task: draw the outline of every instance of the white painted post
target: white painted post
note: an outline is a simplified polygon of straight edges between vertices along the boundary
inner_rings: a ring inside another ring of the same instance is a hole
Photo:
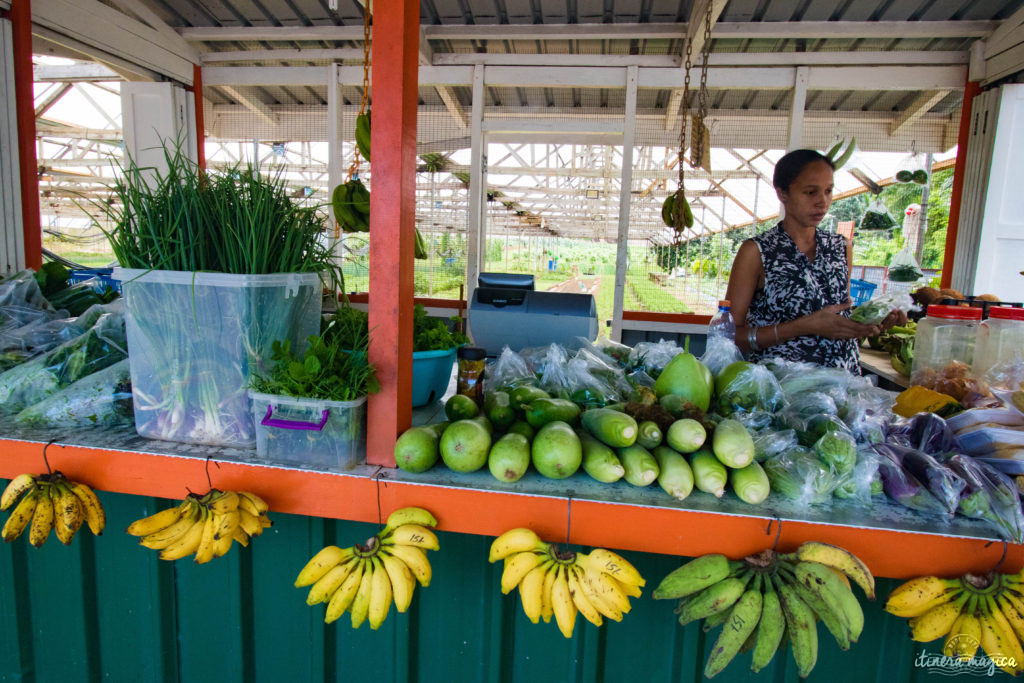
[[[343,173],[342,168],[343,160],[339,127],[339,115],[340,85],[338,77],[338,64],[332,64],[328,70],[327,94],[328,142],[328,183],[327,194],[328,222],[331,247],[335,262],[340,269],[343,261],[343,252],[341,248],[345,239],[340,232],[333,210],[331,199],[335,187],[342,182]]]
[[[632,175],[633,146],[635,137],[638,67],[634,65],[626,69],[626,98],[624,115],[622,165],[620,187],[620,197],[612,323],[611,340],[621,342],[622,328],[622,317],[627,266],[628,244]]]
[[[480,269],[481,242],[484,228],[483,223],[486,196],[485,179],[483,166],[485,162],[483,124],[484,65],[475,65],[473,73],[473,82],[471,122],[471,160],[469,196],[467,219],[467,234],[466,297],[467,303],[472,301],[473,294],[477,286]]]
[[[7,275],[25,269],[24,238],[22,227],[22,213],[20,179],[20,165],[18,153],[18,131],[15,103],[15,90],[12,25],[9,20],[0,18],[0,275]]]
[[[802,147],[803,122],[810,68],[805,66],[795,68],[792,105],[790,118],[787,150],[791,151]]]

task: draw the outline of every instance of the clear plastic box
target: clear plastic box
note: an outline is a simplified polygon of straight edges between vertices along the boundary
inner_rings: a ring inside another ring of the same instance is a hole
[[[266,463],[331,471],[349,470],[365,461],[365,448],[366,396],[353,401],[342,402],[250,392],[253,419],[256,426],[257,461]]]
[[[116,268],[112,276],[122,282],[136,430],[144,437],[199,444],[251,448],[256,445],[255,425],[249,404],[248,389],[253,370],[268,371],[273,341],[290,339],[293,351],[301,353],[309,336],[320,333],[322,284],[317,273],[254,275],[127,269]]]

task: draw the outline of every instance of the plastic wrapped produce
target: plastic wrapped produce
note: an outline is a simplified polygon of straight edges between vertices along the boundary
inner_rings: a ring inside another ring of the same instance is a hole
[[[630,363],[633,368],[643,368],[652,377],[656,379],[663,369],[674,357],[684,351],[673,341],[661,340],[657,342],[640,342],[633,348]]]
[[[835,489],[840,483],[840,479],[835,470],[822,462],[809,450],[798,446],[781,455],[763,462],[763,467],[769,478],[772,490],[776,491],[802,505],[820,504],[830,500]]]
[[[923,272],[914,256],[913,250],[907,245],[894,255],[888,267],[886,276],[889,281],[902,283],[915,282],[923,277]]]
[[[34,427],[47,428],[100,426],[109,427],[133,424],[133,412],[129,361],[125,359],[87,376],[19,412],[15,418],[17,423]]]
[[[851,320],[865,324],[873,325],[882,322],[890,312],[897,309],[907,312],[914,308],[913,300],[907,292],[892,292],[874,298],[862,305],[856,307],[851,314]]]
[[[84,334],[59,346],[47,353],[0,374],[0,404],[7,411],[18,411],[37,402],[86,376],[128,358],[124,316],[120,313],[108,313],[99,317],[96,323]]]
[[[890,443],[872,446],[882,458],[880,470],[887,495],[909,508],[930,512],[936,512],[951,517],[956,511],[965,482],[951,470],[945,467],[935,458],[921,451]]]
[[[814,391],[808,392],[789,397],[789,404],[777,415],[783,424],[799,432],[805,431],[809,420],[816,417],[826,415],[837,416],[838,411],[834,400],[826,394]]]
[[[903,420],[890,426],[886,441],[919,450],[930,455],[935,455],[962,451],[961,446],[955,434],[944,419],[932,413],[922,412],[908,420]]]
[[[957,512],[965,516],[984,520],[1006,540],[1015,543],[1024,543],[1024,513],[1022,513],[1020,498],[1015,485],[1008,476],[992,467],[969,456],[961,454],[955,454],[943,460],[945,465],[965,482],[965,487],[961,495]]]
[[[927,184],[929,178],[926,155],[912,152],[901,160],[894,177],[896,181],[900,183],[914,183],[919,185],[923,185]]]
[[[536,379],[523,358],[509,347],[505,346],[496,361],[490,363],[485,371],[485,390],[495,390],[507,387],[513,387],[525,384],[536,384]]]
[[[841,475],[846,475],[852,472],[857,463],[857,450],[855,441],[851,435],[841,431],[832,430],[827,432],[813,445],[813,451],[823,462],[831,467]]]
[[[775,412],[783,403],[783,393],[777,378],[766,368],[740,359],[724,368],[717,376],[715,382],[715,391],[718,410],[726,416],[738,412],[762,411]]]
[[[888,210],[881,198],[876,196],[869,204],[860,222],[859,229],[865,231],[886,231],[900,226]]]
[[[861,449],[856,452],[856,464],[853,469],[840,477],[840,483],[834,492],[835,498],[850,500],[866,505],[870,504],[874,496],[882,495],[884,492],[879,470],[880,457],[873,450]]]
[[[743,359],[742,353],[731,338],[718,334],[708,335],[705,352],[699,360],[717,377],[727,366]]]

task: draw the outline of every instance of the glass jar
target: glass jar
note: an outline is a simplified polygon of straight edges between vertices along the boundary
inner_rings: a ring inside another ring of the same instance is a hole
[[[457,393],[468,396],[474,400],[478,405],[482,405],[483,399],[483,378],[486,361],[486,350],[480,347],[464,346],[457,350],[458,365],[457,376]]]
[[[977,308],[943,305],[929,305],[924,318],[918,322],[911,376],[911,384],[933,388],[947,380],[959,381],[968,378],[973,364],[977,334],[982,318],[982,310]]]
[[[1024,361],[1024,309],[1009,307],[991,307],[989,311],[989,318],[979,325],[973,368],[974,375],[979,378],[986,377],[987,383],[996,388],[1017,389],[1016,377],[1022,372],[1018,366]]]

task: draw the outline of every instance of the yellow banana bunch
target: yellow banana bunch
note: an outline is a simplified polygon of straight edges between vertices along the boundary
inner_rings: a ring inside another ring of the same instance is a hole
[[[557,546],[544,542],[531,529],[515,528],[496,538],[490,549],[489,562],[504,561],[500,590],[506,595],[518,587],[524,612],[531,623],[550,622],[552,615],[565,638],[572,638],[577,612],[594,625],[601,626],[605,617],[618,622],[631,609],[628,596],[639,597],[645,581],[631,564],[616,553],[603,549],[595,549],[589,554],[558,550]]]
[[[431,529],[437,525],[437,521],[429,511],[418,507],[405,507],[391,513],[384,528],[364,543],[347,548],[327,546],[312,557],[298,575],[294,583],[296,587],[311,586],[306,601],[309,606],[326,602],[325,623],[333,623],[346,611],[350,611],[352,627],[359,628],[366,620],[375,631],[385,621],[392,602],[397,611],[404,613],[411,603],[417,582],[426,588],[431,579],[431,568],[425,550],[438,550],[438,539]]]
[[[272,524],[266,514],[269,509],[267,503],[254,493],[212,489],[204,495],[190,494],[176,507],[166,509],[132,523],[126,530],[128,534],[139,537],[141,546],[160,551],[160,559],[173,561],[194,554],[195,563],[205,563],[228,552],[234,540],[247,548],[251,537],[258,535]]]
[[[95,493],[85,484],[68,480],[59,470],[49,474],[39,475],[21,474],[11,480],[0,498],[0,510],[13,509],[0,534],[4,541],[11,542],[29,528],[29,542],[36,547],[42,546],[52,529],[63,544],[69,545],[81,526],[85,523],[95,535],[100,535],[105,525],[105,513]]]
[[[667,575],[652,594],[655,599],[679,599],[677,614],[682,625],[702,619],[705,632],[723,626],[705,665],[704,675],[710,678],[718,674],[741,652],[753,650],[751,668],[755,674],[770,663],[787,633],[800,678],[806,677],[816,664],[818,645],[817,620],[822,621],[844,651],[858,639],[864,624],[863,612],[849,582],[851,578],[873,599],[874,578],[857,556],[841,548],[822,543],[810,542],[802,545],[794,554],[781,555],[770,549],[734,562],[720,554],[710,554],[695,558]]]
[[[985,575],[966,574],[956,579],[945,579],[934,576],[917,577],[898,586],[888,598],[885,609],[896,616],[909,617],[911,639],[924,643],[944,637],[943,654],[966,661],[975,657],[980,649],[997,666],[1012,675],[1019,675],[1024,668],[1024,574],[999,574],[993,572]]]

